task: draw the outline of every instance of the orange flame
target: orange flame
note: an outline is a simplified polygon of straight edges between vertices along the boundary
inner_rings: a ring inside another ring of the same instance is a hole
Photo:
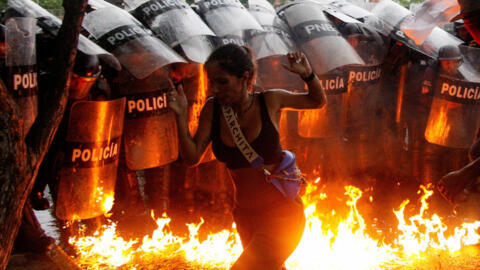
[[[425,132],[425,136],[426,140],[432,143],[443,145],[445,145],[447,139],[451,129],[448,119],[448,107],[445,101],[435,101],[432,105],[432,110],[430,114]]]
[[[109,226],[105,226],[102,233],[95,232],[93,236],[79,237],[74,237],[69,239],[69,243],[77,247],[79,262],[80,260],[80,265],[96,266],[96,269],[102,265],[107,265],[111,267],[118,267],[128,263],[133,257],[134,251],[132,247],[137,241],[126,241],[116,235],[116,225],[113,224]]]
[[[361,191],[357,188],[347,185],[345,194],[351,198],[346,202],[350,209],[348,217],[343,221],[339,223],[337,228],[324,230],[325,225],[329,223],[326,217],[320,219],[318,213],[315,213],[315,204],[310,204],[305,211],[307,222],[303,237],[295,252],[291,255],[286,264],[289,269],[374,269],[378,267],[387,265],[391,262],[398,260],[394,254],[395,250],[387,245],[382,245],[367,235],[364,221],[356,207],[356,203],[361,196]],[[331,212],[331,220],[335,218],[336,212]]]
[[[112,209],[114,201],[114,197],[111,193],[109,196],[106,196],[102,206],[104,211],[104,213],[106,213],[110,211]]]
[[[198,90],[196,94],[195,101],[192,105],[190,113],[189,122],[189,128],[190,134],[194,134],[198,126],[199,119],[202,107],[205,102],[207,95],[207,88],[208,90],[206,75],[204,70],[203,65],[199,65],[198,72]]]
[[[117,235],[115,231],[115,224],[103,227],[102,233],[96,231],[93,236],[73,237],[69,239],[69,243],[73,245],[79,251],[76,260],[81,266],[90,269],[110,269],[113,267],[137,265],[140,262],[146,264],[157,264],[168,259],[182,258],[180,260],[187,260],[191,266],[203,269],[227,269],[238,258],[242,251],[241,243],[234,223],[230,230],[223,230],[218,233],[209,235],[205,241],[199,241],[198,236],[198,231],[203,222],[203,218],[199,224],[187,224],[189,231],[189,236],[186,238],[175,236],[169,231],[168,226],[170,219],[164,213],[163,217],[156,220],[158,228],[153,232],[151,237],[146,234],[140,243],[136,240],[128,241]]]
[[[404,215],[404,210],[409,201],[404,201],[395,213],[398,220],[398,237],[389,245],[368,235],[367,225],[357,208],[357,202],[363,194],[357,187],[345,186],[345,194],[348,198],[346,204],[350,210],[346,217],[339,216],[333,209],[330,213],[321,213],[316,210],[317,203],[321,200],[325,200],[329,197],[317,189],[322,179],[318,178],[306,188],[306,192],[303,197],[306,207],[305,212],[307,221],[303,237],[298,247],[286,262],[287,269],[403,269],[411,267],[418,269],[415,265],[429,256],[429,253],[439,251],[451,254],[465,246],[479,243],[480,236],[477,232],[480,226],[480,221],[466,223],[454,229],[453,235],[447,235],[447,227],[438,215],[427,216],[428,199],[433,193],[430,186],[422,187],[421,207],[418,214],[408,218]],[[115,234],[115,224],[105,227],[102,233],[97,232],[93,237],[70,238],[70,243],[76,247],[80,255],[75,259],[82,265],[89,269],[110,269],[115,267],[142,268],[142,265],[158,265],[164,267],[169,264],[167,260],[180,260],[186,262],[189,266],[176,266],[170,269],[186,268],[195,269],[228,269],[243,251],[234,223],[231,229],[208,235],[204,241],[199,240],[198,231],[203,223],[203,219],[197,224],[187,224],[190,234],[185,237],[174,236],[168,228],[170,219],[165,215],[156,220],[158,227],[150,236],[146,236],[140,241],[126,241]]]
[[[396,115],[395,119],[396,123],[400,123],[401,121],[402,109],[403,105],[403,101],[405,86],[405,81],[407,69],[407,65],[405,64],[400,67],[400,77],[398,86],[397,99],[396,111]]]
[[[404,215],[404,210],[409,201],[407,200],[402,203],[399,210],[394,212],[399,222],[398,228],[402,233],[397,240],[397,244],[401,245],[404,251],[407,255],[420,254],[428,249],[437,249],[453,251],[458,251],[461,247],[478,243],[480,238],[476,231],[480,226],[480,220],[473,223],[465,223],[459,228],[455,228],[455,234],[447,238],[445,234],[448,228],[437,214],[433,214],[430,219],[424,218],[425,212],[428,208],[427,199],[433,194],[430,183],[427,187],[420,186],[424,194],[421,199],[422,206],[419,214],[411,217],[406,222]]]

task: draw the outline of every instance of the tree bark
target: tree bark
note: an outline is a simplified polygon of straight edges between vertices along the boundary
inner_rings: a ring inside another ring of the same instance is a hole
[[[68,78],[74,62],[80,29],[87,3],[87,0],[64,0],[63,5],[65,13],[62,25],[56,40],[58,51],[55,61],[56,65],[52,77],[56,79],[52,89],[48,89],[47,97],[50,102],[48,108],[41,108],[37,119],[26,137],[22,133],[23,120],[20,115],[18,106],[0,79],[0,269],[6,268],[21,220],[23,207],[27,198],[30,193],[40,165],[53,139],[65,111],[68,99]]]

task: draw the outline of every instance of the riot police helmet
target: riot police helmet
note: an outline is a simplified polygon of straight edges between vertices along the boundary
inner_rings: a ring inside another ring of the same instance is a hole
[[[80,51],[77,51],[77,54],[74,65],[73,70],[74,73],[80,76],[87,77],[93,77],[98,76],[99,73],[101,68],[98,56],[94,55],[89,55],[84,53]]]
[[[71,75],[70,86],[70,99],[83,99],[88,97],[90,90],[92,86],[95,82],[100,74],[101,68],[99,60],[96,55],[90,55],[77,51],[75,62]]]
[[[357,23],[346,23],[343,28],[343,31],[342,31],[346,37],[348,37],[361,36],[363,33],[362,29],[360,27]]]
[[[362,30],[357,23],[346,23],[342,29],[342,32],[347,41],[349,42],[351,46],[356,47],[359,45],[363,33]]]
[[[451,60],[462,60],[462,55],[458,46],[452,45],[444,45],[446,46],[442,46],[439,50],[438,56],[438,60],[442,61]]]
[[[102,66],[101,74],[109,81],[113,80],[118,74],[119,72],[122,68],[120,63],[116,57],[110,54],[101,54],[103,55],[98,55],[98,58],[100,62],[101,68]]]

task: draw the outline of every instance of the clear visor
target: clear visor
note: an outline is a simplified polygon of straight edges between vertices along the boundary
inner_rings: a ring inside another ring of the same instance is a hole
[[[80,76],[75,73],[72,72],[70,76],[70,89],[69,98],[72,99],[84,99],[89,96],[90,90],[91,88],[97,79],[100,73],[99,71],[97,74],[93,74],[90,76]]]

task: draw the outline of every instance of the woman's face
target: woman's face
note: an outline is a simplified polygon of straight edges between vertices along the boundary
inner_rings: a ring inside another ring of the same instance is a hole
[[[245,96],[248,89],[247,82],[248,73],[246,72],[245,76],[240,78],[234,75],[227,72],[221,68],[217,61],[213,61],[206,64],[205,67],[207,73],[209,89],[213,94],[219,100],[220,104],[230,106],[236,103],[241,101],[243,96]]]

